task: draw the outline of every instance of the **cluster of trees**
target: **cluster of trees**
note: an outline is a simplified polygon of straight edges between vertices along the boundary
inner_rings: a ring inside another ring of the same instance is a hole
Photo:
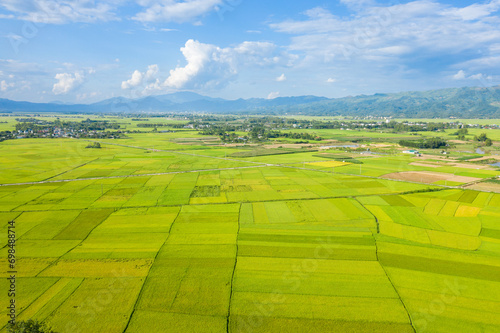
[[[400,140],[399,143],[400,146],[415,148],[424,149],[436,149],[440,148],[445,147],[448,145],[446,141],[440,138],[428,138],[430,139],[422,140]]]
[[[101,147],[100,143],[98,142],[92,142],[94,143],[90,143],[85,147],[87,148],[91,148],[100,149]]]
[[[451,122],[421,122],[417,123],[392,121],[388,122],[384,120],[362,121],[329,121],[287,118],[273,116],[237,118],[228,116],[221,116],[214,115],[198,118],[188,117],[189,121],[179,126],[191,125],[194,128],[199,128],[209,127],[223,123],[231,126],[235,126],[241,129],[260,125],[271,129],[284,130],[293,128],[304,129],[342,129],[342,128],[370,130],[391,130],[394,132],[409,132],[432,131],[441,131],[452,128],[456,128],[457,123]]]
[[[35,119],[27,118],[15,124],[16,131],[30,131],[37,132],[45,130],[52,132],[56,129],[62,129],[68,131],[82,131],[86,132],[93,131],[102,131],[110,129],[116,130],[121,128],[119,124],[110,122],[106,120],[94,120],[88,119],[80,122],[70,121],[61,121],[58,117],[54,122],[42,121]]]
[[[0,142],[11,139],[14,139],[16,134],[10,131],[0,131]]]
[[[491,139],[487,137],[486,133],[482,133],[478,136],[474,136],[474,141],[482,142],[485,146],[492,146],[492,141]]]
[[[35,320],[30,319],[25,321],[17,321],[14,323],[9,322],[8,327],[8,332],[11,333],[57,333],[44,323],[39,322]]]
[[[151,128],[162,127],[169,126],[171,125],[160,123],[140,123],[136,125],[138,126],[137,127],[147,128]]]
[[[53,138],[54,137],[76,137],[105,138],[119,138],[124,136],[120,129],[120,124],[104,120],[95,120],[87,119],[79,122],[75,121],[62,121],[58,118],[52,122],[41,120],[34,118],[19,118],[15,126],[15,131],[10,134],[6,132],[2,133],[0,140],[13,139],[20,133],[24,137],[30,138],[45,137]]]
[[[267,133],[267,138],[287,138],[305,140],[321,141],[322,139],[321,137],[308,133],[285,132],[276,131],[270,131]]]
[[[274,130],[264,125],[257,122],[254,122],[242,125],[220,124],[202,128],[199,133],[203,135],[208,135],[219,136],[223,142],[236,142],[241,140],[255,142],[262,142],[272,138],[288,138],[298,140],[310,140],[321,141],[322,138],[313,134],[308,133],[286,132],[282,132],[278,130]],[[241,136],[237,135],[237,131],[248,132],[248,134]]]
[[[461,128],[456,132],[451,134],[453,135],[457,135],[457,138],[460,140],[466,140],[465,134],[466,136],[468,133],[468,129],[466,128]]]

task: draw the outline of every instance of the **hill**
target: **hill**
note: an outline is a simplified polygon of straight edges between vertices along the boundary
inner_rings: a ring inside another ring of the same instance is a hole
[[[144,97],[136,99],[118,97],[91,104],[72,104],[19,102],[6,99],[0,99],[0,112],[85,112],[89,113],[104,112],[129,113],[134,112],[201,112],[224,113],[263,114],[297,114],[323,116],[384,116],[418,118],[456,117],[465,118],[500,118],[500,86],[486,88],[470,87],[444,89],[419,92],[404,92],[400,93],[351,96],[342,98],[330,99],[324,97],[310,96],[281,97],[273,99],[265,99],[259,98],[228,100],[204,96],[191,92],[179,92],[171,94]]]

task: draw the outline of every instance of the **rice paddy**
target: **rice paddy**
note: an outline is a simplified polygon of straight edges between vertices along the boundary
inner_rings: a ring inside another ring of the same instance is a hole
[[[120,141],[121,147],[104,140],[102,149],[84,149],[86,142],[62,139],[13,140],[1,143],[0,214],[2,231],[7,234],[8,222],[15,220],[17,257],[17,318],[44,320],[58,332],[431,332],[494,332],[500,330],[500,194],[454,188],[457,184],[499,175],[498,170],[475,170],[459,167],[427,165],[401,155],[360,157],[361,165],[335,160],[321,161],[312,153],[244,155],[225,158],[224,146],[207,148],[197,141],[188,147],[178,133],[154,136],[156,151],[150,151],[153,134],[143,134]],[[393,173],[410,172],[424,174],[441,173],[442,178],[390,180],[380,176]],[[7,298],[2,298],[0,314],[7,319]],[[9,283],[5,269],[0,289],[7,291]],[[439,184],[455,173],[456,184]],[[0,243],[7,253],[7,236]],[[6,332],[6,320],[0,324],[1,332]],[[0,264],[7,268],[6,256],[0,260]]]

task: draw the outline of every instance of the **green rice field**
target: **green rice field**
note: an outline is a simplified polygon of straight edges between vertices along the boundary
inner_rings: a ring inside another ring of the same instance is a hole
[[[416,157],[403,154],[354,156],[360,163],[342,163],[334,168],[313,162],[329,161],[314,152],[253,156],[249,154],[230,156],[244,148],[204,145],[196,132],[182,131],[174,133],[139,133],[120,140],[101,140],[102,149],[86,149],[87,141],[74,139],[33,139],[11,140],[0,143],[0,219],[2,252],[0,290],[6,296],[9,289],[8,234],[15,230],[16,320],[34,319],[45,322],[58,332],[465,332],[500,332],[500,193],[463,189],[466,180],[421,182],[388,179],[388,173],[425,172],[481,179],[500,176],[498,168],[482,168],[444,161],[436,165],[415,162]],[[10,298],[2,296],[0,332],[6,332]],[[185,144],[185,138],[192,139],[195,144]]]

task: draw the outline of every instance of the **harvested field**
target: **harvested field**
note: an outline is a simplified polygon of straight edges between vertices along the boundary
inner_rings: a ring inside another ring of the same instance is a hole
[[[500,161],[500,156],[498,155],[488,155],[490,156],[486,156],[482,157],[469,160],[470,161],[478,161],[490,159],[495,159]]]
[[[438,164],[425,163],[415,162],[414,162],[409,164],[409,165],[418,166],[426,167],[437,168],[442,166]]]
[[[398,180],[409,181],[427,183],[428,184],[443,180],[456,182],[461,183],[467,183],[475,181],[480,180],[480,178],[468,177],[462,176],[458,176],[451,174],[445,173],[441,173],[425,171],[412,171],[408,172],[404,172],[392,173],[381,176],[384,178]]]
[[[493,192],[500,193],[500,184],[491,183],[487,182],[480,182],[482,183],[477,183],[470,186],[467,186],[467,189],[482,191]]]
[[[451,165],[454,167],[470,169],[480,169],[484,170],[485,169],[489,170],[493,170],[495,169],[488,165],[475,164],[461,163],[452,163]]]

